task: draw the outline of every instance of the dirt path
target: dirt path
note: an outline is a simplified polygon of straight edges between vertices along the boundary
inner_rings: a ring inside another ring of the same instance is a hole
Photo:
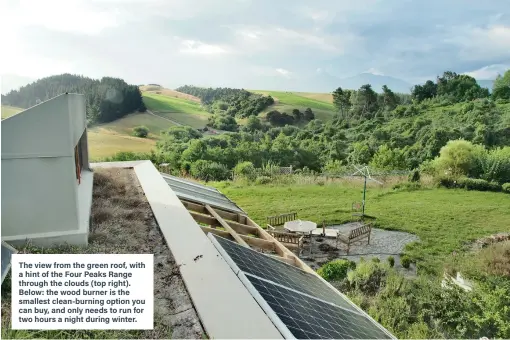
[[[147,109],[146,112],[152,115],[168,121],[178,126],[184,126],[184,125],[174,120],[164,117],[161,116],[153,113],[153,112]]]

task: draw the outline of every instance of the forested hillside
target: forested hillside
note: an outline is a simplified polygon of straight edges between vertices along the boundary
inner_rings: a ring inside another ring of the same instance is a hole
[[[314,119],[301,128],[296,126],[272,127],[264,126],[259,118],[252,114],[241,132],[205,137],[195,130],[185,127],[176,127],[168,131],[159,142],[156,156],[162,161],[170,163],[173,169],[181,169],[187,171],[210,168],[218,179],[225,178],[238,162],[249,161],[257,168],[271,162],[285,166],[291,165],[298,169],[306,168],[318,171],[337,172],[352,164],[368,164],[377,169],[386,170],[409,170],[424,166],[439,155],[442,147],[452,140],[463,139],[473,144],[478,144],[489,150],[501,148],[510,146],[510,93],[506,90],[510,85],[510,71],[497,79],[492,96],[468,77],[447,72],[435,82],[429,82],[415,87],[412,94],[407,96],[396,94],[386,87],[381,94],[374,93],[370,85],[364,85],[357,91],[344,91],[339,88],[333,93],[334,103],[339,113],[332,119],[326,122]],[[195,91],[194,94],[210,101],[214,98]]]
[[[145,107],[143,103],[141,94],[138,86],[128,84],[123,80],[118,78],[104,77],[100,80],[93,79],[77,75],[66,74],[43,78],[36,81],[17,90],[12,91],[2,96],[2,104],[24,108],[28,108],[66,92],[71,93],[78,93],[86,95],[87,113],[87,118],[90,123],[94,123],[109,122],[122,117],[129,113],[136,111],[145,111]]]

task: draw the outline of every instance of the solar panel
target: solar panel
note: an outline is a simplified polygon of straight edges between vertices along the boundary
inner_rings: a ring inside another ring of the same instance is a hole
[[[185,180],[181,178],[165,174],[161,174],[164,179],[170,187],[176,194],[179,198],[201,203],[209,204],[214,207],[226,209],[230,211],[244,213],[244,211],[215,188],[209,187],[190,181]]]
[[[265,279],[326,301],[331,301],[335,303],[339,306],[358,313],[358,309],[345,299],[316,276],[306,272],[296,267],[269,257],[245,247],[241,247],[236,243],[221,237],[215,237],[241,271]]]
[[[285,337],[289,332],[298,339],[352,339],[356,338],[369,339],[392,339],[392,335],[379,325],[347,299],[316,276],[281,261],[276,260],[254,250],[244,247],[224,238],[210,234],[209,236],[222,255],[253,295]]]
[[[3,241],[2,240],[1,247],[1,268],[2,272],[1,276],[2,284],[5,277],[9,271],[11,266],[11,262],[12,254],[17,253],[17,250],[8,244]]]
[[[286,288],[269,281],[247,274],[248,279],[281,320],[296,338],[301,339],[391,339],[390,336],[362,314],[351,312],[337,306],[302,294],[291,289]]]

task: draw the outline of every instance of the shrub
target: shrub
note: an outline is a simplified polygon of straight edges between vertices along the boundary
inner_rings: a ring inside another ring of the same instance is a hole
[[[465,178],[461,178],[458,182],[458,186],[464,188],[468,190],[487,191],[499,191],[501,190],[501,186],[497,183],[493,182],[489,182],[485,180],[481,179]]]
[[[399,183],[393,186],[393,190],[400,191],[412,191],[421,189],[421,184],[416,182],[408,182],[406,183]]]
[[[372,260],[372,262],[376,263],[380,263],[380,259],[378,257],[374,257],[370,260]]]
[[[349,271],[347,277],[349,282],[354,288],[371,295],[376,293],[384,282],[384,277],[385,279],[387,273],[388,267],[381,263],[377,263],[372,261],[360,261],[355,270]]]
[[[267,176],[258,176],[255,181],[255,184],[260,185],[267,184],[271,182],[271,178]]]
[[[410,268],[411,260],[407,255],[403,255],[400,259],[400,261],[403,267],[407,269]]]
[[[420,180],[420,173],[418,169],[414,169],[409,175],[408,180],[410,182],[419,182]]]
[[[389,263],[390,267],[394,267],[395,261],[395,260],[393,256],[389,256],[387,259],[388,263]]]
[[[482,170],[481,168],[482,160],[486,155],[486,152],[483,146],[479,145],[475,145],[468,141],[464,140],[451,140],[440,150],[440,156],[434,160],[434,166],[438,174],[442,176],[446,175],[455,178],[462,176],[471,176],[476,177],[481,174]]]
[[[149,133],[149,129],[147,127],[143,126],[138,126],[133,128],[133,135],[137,137],[144,138],[146,138],[147,137]]]
[[[318,269],[317,273],[327,281],[338,281],[342,280],[346,277],[349,270],[354,269],[357,265],[353,262],[348,260],[338,259],[340,260],[335,260],[327,263]]]
[[[228,179],[230,173],[227,167],[223,164],[218,163],[204,160],[199,160],[192,163],[190,170],[191,175],[195,177],[206,181],[210,181],[212,180],[216,181],[220,181]]]
[[[254,165],[250,162],[242,162],[237,164],[234,168],[234,174],[238,176],[242,176],[247,178],[251,180],[255,179],[256,174]]]
[[[510,183],[504,183],[502,186],[502,191],[508,193],[510,193]]]

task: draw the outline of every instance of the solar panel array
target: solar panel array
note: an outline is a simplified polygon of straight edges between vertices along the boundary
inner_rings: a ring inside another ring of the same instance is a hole
[[[1,247],[1,270],[2,272],[1,277],[2,283],[10,268],[12,255],[13,254],[17,252],[17,250],[9,245],[3,241],[2,240]]]
[[[347,299],[316,276],[281,261],[269,257],[263,254],[221,237],[210,234],[216,241],[216,245],[220,251],[237,275],[244,275],[251,285],[274,312],[279,319],[293,336],[299,339],[393,339],[390,334]]]
[[[213,207],[222,208],[233,212],[244,213],[244,211],[220,192],[217,189],[203,185],[177,177],[162,173],[161,175],[170,187],[176,194],[180,198],[195,202],[207,204]]]

